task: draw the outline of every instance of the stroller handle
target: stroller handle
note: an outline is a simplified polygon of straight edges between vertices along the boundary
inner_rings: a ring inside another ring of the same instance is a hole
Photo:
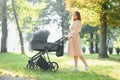
[[[59,39],[56,41],[55,42],[63,41],[67,39],[67,37],[63,36],[63,37]]]
[[[58,40],[54,42],[56,43],[56,44],[50,47],[47,47],[46,50],[50,50],[54,47],[61,43],[65,40],[67,39],[67,37],[63,37]]]

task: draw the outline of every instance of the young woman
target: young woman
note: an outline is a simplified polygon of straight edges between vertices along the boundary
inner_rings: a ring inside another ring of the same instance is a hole
[[[74,57],[75,66],[74,70],[78,70],[78,59],[80,58],[84,64],[85,65],[84,69],[87,70],[88,70],[88,65],[85,59],[82,54],[82,50],[80,45],[80,41],[81,42],[79,33],[81,30],[81,26],[82,28],[81,23],[81,16],[79,12],[77,11],[72,15],[73,17],[73,22],[70,27],[69,26],[70,31],[67,36],[68,40],[68,55]]]

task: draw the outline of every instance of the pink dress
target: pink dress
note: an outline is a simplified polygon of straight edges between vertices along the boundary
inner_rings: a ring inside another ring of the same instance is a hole
[[[81,56],[82,54],[82,50],[80,44],[80,40],[81,42],[79,33],[81,30],[81,21],[79,20],[77,20],[73,22],[70,27],[69,26],[70,31],[68,35],[68,55],[71,56]]]

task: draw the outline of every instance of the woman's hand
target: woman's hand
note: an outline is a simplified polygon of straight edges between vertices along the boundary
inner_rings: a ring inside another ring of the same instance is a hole
[[[66,38],[69,36],[65,35],[63,36]]]
[[[69,39],[73,36],[69,34],[67,36],[68,40]]]

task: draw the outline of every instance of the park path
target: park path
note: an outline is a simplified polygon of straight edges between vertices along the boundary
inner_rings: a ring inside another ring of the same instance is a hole
[[[29,80],[27,79],[26,79],[18,77],[6,76],[0,76],[0,80]]]

